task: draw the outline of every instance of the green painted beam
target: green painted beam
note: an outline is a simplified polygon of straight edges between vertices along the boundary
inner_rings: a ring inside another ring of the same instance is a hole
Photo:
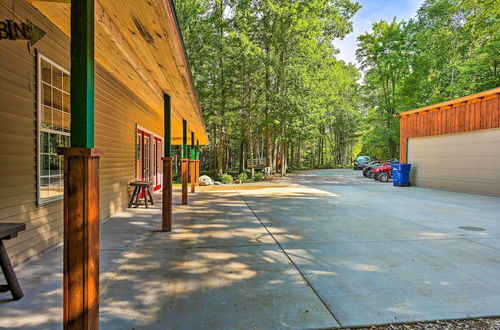
[[[71,4],[71,147],[94,148],[94,0],[72,0]]]
[[[197,140],[196,147],[196,160],[199,160],[200,158],[200,153],[199,144],[199,140]]]
[[[194,135],[195,136],[194,132],[191,132],[191,150],[190,159],[195,159],[195,139]]]
[[[169,95],[168,94],[164,94],[164,153],[165,157],[171,157],[172,155],[172,141],[171,134],[172,136],[171,129],[171,99]]]
[[[184,158],[184,159],[188,158],[188,154],[187,135],[187,124],[186,120],[183,120],[183,127],[182,138],[183,142],[182,149],[182,158]]]

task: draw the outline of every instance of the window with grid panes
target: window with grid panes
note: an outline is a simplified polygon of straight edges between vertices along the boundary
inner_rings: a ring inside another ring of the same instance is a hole
[[[38,204],[62,198],[64,193],[63,166],[63,156],[57,155],[59,147],[69,147],[70,135],[70,76],[68,71],[42,55],[38,55],[38,84],[37,88],[38,96],[38,187]]]

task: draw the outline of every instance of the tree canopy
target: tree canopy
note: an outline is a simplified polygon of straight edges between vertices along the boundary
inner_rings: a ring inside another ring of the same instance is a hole
[[[225,172],[253,167],[254,159],[264,158],[272,172],[284,172],[288,168],[348,166],[359,153],[385,158],[398,157],[399,124],[393,115],[402,111],[492,88],[499,86],[499,0],[426,0],[414,18],[407,21],[374,22],[372,30],[358,37],[357,55],[359,66],[337,59],[336,40],[352,32],[352,19],[361,6],[352,0],[176,0],[176,6],[192,72],[209,133],[211,144],[204,152],[209,169],[220,175]]]

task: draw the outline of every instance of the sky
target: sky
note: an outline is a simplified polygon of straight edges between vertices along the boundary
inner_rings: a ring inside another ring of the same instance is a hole
[[[337,48],[340,49],[339,59],[343,59],[347,62],[353,62],[357,64],[355,53],[357,42],[357,37],[367,31],[371,31],[371,27],[372,23],[382,20],[391,21],[395,16],[399,22],[401,19],[407,19],[413,17],[424,0],[356,0],[363,6],[354,17],[353,22],[354,31],[343,40],[335,40],[334,43]]]

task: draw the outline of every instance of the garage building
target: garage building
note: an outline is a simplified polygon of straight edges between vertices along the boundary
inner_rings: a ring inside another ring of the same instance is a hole
[[[431,188],[489,195],[500,196],[500,110],[499,105],[500,87],[491,90],[461,98],[399,114],[400,120],[400,161],[412,164],[411,180],[414,185]]]

